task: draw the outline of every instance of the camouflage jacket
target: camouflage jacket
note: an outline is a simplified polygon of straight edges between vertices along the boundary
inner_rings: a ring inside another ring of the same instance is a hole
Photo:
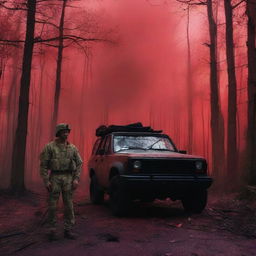
[[[82,160],[78,150],[74,145],[68,142],[65,144],[60,144],[56,140],[47,144],[44,148],[40,155],[40,174],[45,184],[49,184],[49,175],[48,170],[58,171],[62,171],[69,170],[72,172],[73,178],[79,180],[81,171],[82,164]]]

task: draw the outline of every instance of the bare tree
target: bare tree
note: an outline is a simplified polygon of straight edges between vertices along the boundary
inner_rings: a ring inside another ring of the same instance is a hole
[[[213,173],[216,179],[219,184],[219,179],[221,175],[224,171],[225,165],[224,137],[224,122],[223,117],[221,112],[219,92],[218,76],[217,61],[217,27],[216,22],[214,18],[213,11],[213,5],[212,0],[207,0],[206,5],[207,3],[207,13],[209,28],[210,44],[208,45],[210,50],[210,87],[211,97],[210,101],[211,113],[211,131],[212,151]]]
[[[18,122],[16,131],[15,135],[13,151],[12,156],[12,160],[11,179],[10,188],[13,192],[18,193],[23,192],[25,189],[24,179],[25,165],[26,144],[27,132],[28,121],[29,99],[29,95],[31,72],[32,58],[33,54],[34,42],[35,20],[36,6],[36,0],[27,0],[27,11],[26,34],[24,48],[23,57],[22,72],[20,84],[19,106],[18,115]]]
[[[248,70],[248,113],[247,117],[248,121],[247,126],[247,143],[248,165],[249,170],[248,175],[248,180],[249,184],[256,185],[256,70],[255,72],[256,66],[256,46],[255,42],[256,38],[256,0],[246,0],[246,13],[248,18],[247,27],[247,48]]]
[[[16,46],[19,44],[24,43],[23,61],[22,68],[22,72],[20,84],[19,109],[18,110],[18,121],[16,130],[12,155],[12,162],[11,175],[10,190],[17,194],[26,191],[24,182],[25,170],[26,141],[28,124],[29,102],[30,83],[31,73],[31,69],[34,45],[37,43],[41,43],[45,45],[58,48],[62,41],[68,41],[67,45],[76,44],[81,47],[81,42],[98,41],[106,41],[111,42],[108,40],[93,38],[85,38],[81,36],[72,34],[63,34],[64,18],[64,13],[63,16],[63,27],[59,26],[62,33],[56,36],[44,38],[40,35],[35,36],[35,27],[36,23],[49,23],[48,21],[36,20],[36,13],[40,13],[40,15],[47,18],[47,15],[45,15],[40,11],[37,12],[37,3],[45,3],[50,5],[51,0],[27,0],[27,2],[14,1],[10,4],[5,1],[0,1],[0,8],[4,8],[11,11],[26,11],[27,15],[25,40],[15,39],[8,39],[0,38],[0,45],[9,46]],[[60,76],[61,72],[61,65],[58,71]],[[62,62],[62,57],[59,61],[60,65]],[[59,42],[59,45],[54,44],[54,42]],[[60,51],[60,56],[62,56],[62,51]],[[63,3],[68,0],[63,0]]]
[[[85,43],[91,41],[106,41],[110,42],[110,40],[97,38],[88,38],[81,36],[77,36],[76,30],[81,30],[85,35],[85,28],[89,28],[90,25],[85,23],[81,22],[81,24],[77,24],[75,28],[65,27],[66,11],[66,7],[75,7],[70,4],[74,1],[70,0],[61,0],[62,4],[61,5],[59,24],[57,25],[53,22],[49,21],[49,17],[44,17],[43,19],[37,20],[38,23],[52,27],[56,30],[58,34],[56,38],[55,38],[57,43],[51,43],[47,42],[47,39],[43,39],[39,38],[40,40],[48,46],[57,48],[58,54],[57,52],[56,71],[55,85],[54,102],[54,106],[53,113],[52,124],[51,124],[53,132],[57,123],[59,112],[59,105],[61,92],[62,72],[63,59],[64,49],[73,45],[77,46],[84,53],[86,52],[86,48]],[[69,33],[68,35],[66,34],[67,30]]]
[[[188,152],[191,153],[192,153],[193,145],[193,102],[192,98],[193,92],[192,73],[191,55],[191,49],[189,32],[190,26],[190,7],[188,4],[187,11],[187,24],[186,28],[187,46],[187,94],[188,114]]]
[[[57,121],[59,110],[59,104],[61,85],[61,80],[62,62],[63,56],[64,42],[63,35],[64,31],[64,27],[65,13],[67,2],[69,0],[63,0],[61,14],[59,26],[58,30],[59,30],[58,50],[57,64],[56,73],[55,93],[54,100],[53,120],[52,124],[55,128]]]
[[[221,175],[224,171],[225,165],[224,134],[224,122],[223,117],[221,112],[219,92],[218,76],[217,59],[217,27],[216,22],[214,18],[213,11],[213,4],[212,0],[201,1],[193,0],[177,0],[180,2],[192,6],[207,6],[207,16],[208,20],[209,30],[210,43],[204,44],[209,47],[210,51],[210,106],[211,118],[210,122],[211,130],[212,154],[212,164],[213,174],[216,178],[217,184]]]
[[[224,3],[225,10],[226,30],[226,54],[227,60],[228,82],[228,128],[227,137],[228,135],[227,142],[227,173],[228,177],[236,177],[237,173],[238,156],[237,151],[237,124],[236,120],[237,114],[237,86],[235,66],[234,48],[233,29],[233,7],[231,4],[231,0],[225,0]]]

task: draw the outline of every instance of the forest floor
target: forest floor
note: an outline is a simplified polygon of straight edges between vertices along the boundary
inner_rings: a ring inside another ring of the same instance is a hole
[[[168,200],[162,201],[157,200],[151,204],[136,204],[131,214],[127,217],[117,218],[112,216],[106,200],[104,205],[96,206],[91,204],[86,196],[77,191],[74,200],[75,204],[76,222],[75,230],[78,235],[77,240],[68,240],[63,238],[62,208],[60,204],[58,213],[59,223],[58,232],[59,240],[54,242],[48,242],[44,225],[47,206],[46,202],[47,194],[43,192],[38,194],[34,193],[21,197],[16,197],[0,194],[0,255],[6,256],[11,255],[49,256],[53,255],[70,256],[96,256],[100,255],[109,256],[131,256],[135,255],[146,256],[214,256],[218,255],[247,256],[256,255],[256,200],[243,200],[236,194],[223,195],[210,193],[207,207],[202,214],[189,216],[184,213],[181,203]]]

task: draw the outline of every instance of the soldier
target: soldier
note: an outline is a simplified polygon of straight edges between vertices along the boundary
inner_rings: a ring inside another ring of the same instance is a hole
[[[76,237],[72,231],[75,221],[72,198],[73,190],[77,188],[79,181],[81,171],[82,161],[77,148],[72,144],[67,141],[68,136],[71,130],[68,124],[63,123],[56,125],[56,139],[45,146],[40,156],[40,174],[49,193],[48,220],[49,231],[48,235],[49,241],[57,240],[56,231],[56,206],[61,192],[64,206],[64,237],[70,239],[75,239]]]

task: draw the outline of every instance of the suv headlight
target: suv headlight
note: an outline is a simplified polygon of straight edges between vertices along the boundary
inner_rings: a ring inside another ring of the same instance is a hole
[[[203,168],[203,162],[201,161],[197,161],[195,162],[196,170],[202,170]]]
[[[140,169],[141,167],[141,161],[136,160],[135,162],[134,160],[133,167],[136,169]]]

